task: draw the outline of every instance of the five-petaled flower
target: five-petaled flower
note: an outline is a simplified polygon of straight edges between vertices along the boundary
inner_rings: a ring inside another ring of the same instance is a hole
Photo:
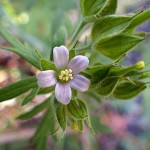
[[[39,87],[44,87],[42,88],[49,87],[56,85],[55,90],[55,95],[57,100],[61,103],[65,105],[66,105],[70,102],[72,95],[72,93],[71,88],[72,88],[80,92],[84,92],[88,90],[90,85],[90,80],[83,76],[79,74],[78,73],[82,71],[88,66],[89,62],[88,58],[85,56],[80,55],[76,56],[69,61],[69,50],[64,46],[59,46],[61,47],[56,47],[53,49],[53,53],[54,63],[56,67],[58,70],[57,72],[53,70],[42,71],[37,74],[38,84]]]

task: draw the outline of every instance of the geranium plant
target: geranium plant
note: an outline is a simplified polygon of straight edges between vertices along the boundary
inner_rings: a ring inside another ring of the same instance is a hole
[[[138,10],[128,14],[120,15],[115,14],[117,7],[117,0],[80,0],[81,11],[82,17],[78,26],[70,38],[66,39],[63,36],[64,41],[53,44],[50,54],[50,58],[45,57],[41,51],[37,51],[28,44],[24,44],[13,37],[1,23],[0,26],[0,33],[11,46],[12,47],[0,46],[3,49],[16,53],[40,71],[35,76],[29,77],[7,86],[0,89],[0,102],[12,99],[30,90],[32,91],[23,100],[22,105],[29,103],[36,96],[43,94],[50,94],[50,96],[41,104],[30,111],[20,115],[18,118],[24,120],[29,119],[38,113],[46,109],[44,116],[33,138],[34,141],[39,145],[46,145],[46,141],[49,135],[53,135],[54,138],[62,138],[67,126],[76,127],[77,129],[82,131],[84,125],[88,125],[90,130],[95,134],[92,122],[90,118],[91,102],[89,99],[81,99],[79,95],[81,94],[96,98],[100,104],[101,97],[107,97],[111,100],[113,98],[125,100],[133,98],[147,88],[148,82],[144,81],[144,79],[149,77],[149,72],[141,70],[145,67],[144,61],[140,61],[131,66],[122,66],[120,62],[128,52],[130,52],[134,46],[145,40],[149,39],[146,33],[137,32],[135,29],[141,24],[150,19],[150,9],[145,10],[139,9]],[[90,35],[86,37],[84,41],[79,39],[85,31],[87,24],[90,29]],[[96,61],[92,58],[98,55],[103,55],[104,58],[108,60],[107,63],[103,63],[100,59]]]

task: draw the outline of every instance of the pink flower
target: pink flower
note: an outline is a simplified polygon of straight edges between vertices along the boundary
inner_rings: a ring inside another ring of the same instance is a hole
[[[50,87],[56,85],[55,88],[55,95],[57,100],[61,103],[65,105],[66,105],[70,102],[72,95],[72,93],[71,88],[72,88],[80,92],[84,92],[88,90],[90,85],[90,80],[83,76],[79,74],[78,73],[82,71],[88,66],[89,62],[88,58],[85,56],[80,55],[76,56],[69,61],[69,53],[68,49],[64,46],[59,46],[61,47],[55,47],[53,50],[53,56],[55,65],[58,70],[58,72],[53,70],[42,71],[37,74],[38,84],[39,87],[44,87],[42,88]]]

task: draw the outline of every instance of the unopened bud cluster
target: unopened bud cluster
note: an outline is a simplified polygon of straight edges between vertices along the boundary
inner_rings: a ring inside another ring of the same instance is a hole
[[[73,79],[72,70],[70,69],[67,69],[63,70],[60,72],[59,79],[63,81],[73,80],[71,79]]]

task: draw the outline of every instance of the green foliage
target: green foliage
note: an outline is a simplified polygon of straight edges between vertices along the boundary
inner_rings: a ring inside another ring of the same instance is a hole
[[[67,111],[66,110],[66,106],[61,104],[58,104],[56,108],[56,113],[57,119],[62,129],[65,130],[67,124],[66,119]]]
[[[98,16],[104,16],[114,14],[117,8],[117,0],[106,0],[106,1],[102,8],[98,14]]]
[[[33,139],[35,142],[40,140],[43,136],[44,137],[49,134],[55,134],[56,132],[59,128],[56,117],[55,113],[55,109],[53,103],[53,98],[49,98],[50,104],[49,103],[48,108],[44,115],[38,128],[34,136],[33,135]]]
[[[86,106],[84,102],[78,99],[77,101],[71,100],[71,101],[67,106],[68,111],[73,118],[81,120],[87,118],[87,110]]]
[[[147,21],[150,19],[150,8],[148,9],[144,11],[143,11],[137,15],[132,19],[131,23],[126,30],[128,33],[128,31],[132,31],[132,29],[134,29],[138,26]]]
[[[113,15],[115,16],[108,16],[98,19],[100,20],[95,21],[93,26],[91,34],[93,42],[94,41],[101,39],[104,39],[108,37],[111,37],[120,33],[124,31],[130,24],[132,17],[133,16],[117,16]],[[110,24],[111,22],[111,26]]]
[[[139,36],[126,34],[120,34],[109,38],[98,40],[95,42],[94,43],[94,48],[104,55],[113,60],[115,60],[119,59],[124,56],[127,52],[129,52],[131,48],[132,48],[136,45],[140,43],[142,41],[146,39],[144,38]]]
[[[111,129],[101,123],[99,117],[92,115],[91,118],[91,123],[96,133],[108,133],[106,134],[111,133]]]
[[[28,78],[21,80],[15,83],[13,83],[5,87],[0,89],[0,102],[8,100],[16,97],[17,96],[18,96],[24,93],[32,88],[36,88],[37,86],[37,79],[34,77],[28,77]]]
[[[48,70],[56,70],[56,69],[55,65],[51,62],[45,59],[41,59],[41,67],[43,71]]]
[[[33,48],[31,46],[22,44],[21,42],[14,38],[13,34],[12,36],[0,23],[0,32],[1,36],[3,36],[8,43],[12,45],[12,47],[8,47],[0,46],[1,48],[6,50],[11,51],[19,55],[33,65],[39,69],[40,69],[40,63],[39,65],[40,60],[39,59],[34,52]]]
[[[35,89],[31,89],[33,90],[23,99],[22,106],[25,105],[31,101],[32,101],[32,100],[36,95],[38,88],[33,88]]]
[[[128,81],[124,82],[123,82],[119,84],[116,88],[113,93],[113,97],[116,98],[126,100],[130,99],[136,96],[140,93],[145,89],[146,89],[147,85],[146,87],[145,83],[137,81],[134,81],[134,84]]]
[[[36,106],[31,110],[30,111],[25,113],[18,116],[17,119],[25,120],[30,119],[34,116],[41,112],[41,111],[47,107],[49,107],[50,102],[50,98],[49,98],[42,103]]]
[[[48,136],[42,136],[44,137],[40,138],[38,142],[36,143],[35,150],[47,150],[48,138]]]
[[[86,16],[94,15],[95,14],[99,12],[103,5],[106,0],[80,0],[81,10],[82,14]]]
[[[53,86],[51,87],[43,88],[39,88],[37,92],[37,94],[41,95],[39,94],[45,94],[49,93],[53,91],[55,87]]]
[[[108,96],[113,93],[113,92],[117,85],[119,80],[119,77],[113,77],[115,76],[111,77],[108,77],[102,80],[98,85],[95,90],[97,90],[95,91],[103,96]]]
[[[17,33],[17,37],[22,41],[27,41],[36,47],[41,47],[40,54],[36,51],[35,53],[34,48],[28,44],[24,42],[23,43],[18,40],[11,34],[7,30],[1,23],[0,26],[0,35],[11,45],[10,47],[0,46],[3,49],[16,53],[38,69],[43,71],[48,70],[53,70],[58,71],[52,61],[53,59],[53,48],[56,46],[65,45],[70,50],[69,59],[71,59],[78,54],[82,54],[89,57],[91,66],[87,67],[81,74],[88,78],[91,82],[90,89],[80,95],[87,96],[86,101],[79,99],[77,91],[72,89],[72,99],[69,104],[65,106],[57,102],[55,98],[53,97],[55,86],[46,88],[38,88],[36,77],[32,77],[22,80],[0,89],[0,102],[11,99],[30,90],[32,91],[24,98],[22,105],[24,105],[31,101],[36,95],[45,94],[50,94],[51,96],[42,103],[36,106],[31,110],[19,116],[18,119],[27,120],[41,112],[45,111],[40,124],[33,138],[34,141],[37,145],[35,150],[47,150],[47,143],[48,135],[53,135],[54,139],[60,139],[62,136],[67,126],[70,125],[73,129],[83,131],[83,126],[86,121],[92,133],[99,132],[109,133],[111,131],[107,127],[100,123],[99,118],[95,116],[90,116],[90,111],[86,108],[95,109],[94,100],[91,104],[91,99],[96,100],[96,104],[98,104],[102,101],[102,97],[106,96],[110,98],[124,99],[124,100],[133,98],[147,88],[147,83],[139,81],[139,79],[150,78],[149,72],[145,73],[140,71],[145,67],[143,60],[131,66],[122,66],[119,61],[135,46],[146,39],[145,37],[146,33],[134,32],[135,28],[139,25],[150,19],[150,9],[144,10],[146,11],[124,15],[117,15],[115,14],[117,7],[117,0],[80,0],[82,19],[77,21],[77,27],[73,30],[72,22],[71,21],[65,10],[70,10],[70,6],[66,5],[66,0],[59,1],[57,0],[54,2],[46,0],[45,2],[38,1],[36,7],[31,9],[28,2],[24,2],[25,10],[31,10],[28,14],[31,19],[27,25],[20,25],[20,29],[28,31],[31,35],[26,34],[23,30],[21,34]],[[87,23],[91,30],[91,35],[80,41],[79,38],[85,30],[83,30]],[[14,18],[18,17],[17,13],[22,13],[21,9],[14,13]],[[57,10],[57,6],[61,6],[61,9]],[[68,0],[67,4],[72,2]],[[112,63],[113,59],[116,62]],[[35,6],[32,3],[31,6]],[[19,27],[14,26],[18,29]]]
[[[85,72],[87,76],[88,77],[89,77],[93,85],[95,86],[95,84],[104,79],[104,78],[107,74],[109,72],[110,66],[111,65],[106,65],[98,64],[87,68],[85,71]]]

